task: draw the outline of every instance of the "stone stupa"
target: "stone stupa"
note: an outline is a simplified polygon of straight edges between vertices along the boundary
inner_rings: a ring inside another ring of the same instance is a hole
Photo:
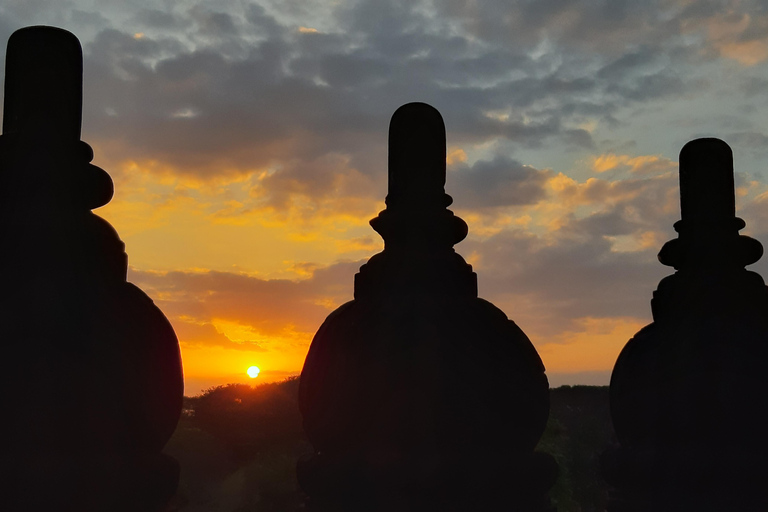
[[[768,510],[768,495],[763,487],[768,475],[768,438],[764,430],[768,414],[768,290],[761,276],[744,268],[760,259],[763,251],[761,243],[739,233],[746,223],[735,215],[733,157],[730,147],[719,139],[697,139],[686,144],[680,152],[680,194],[682,219],[673,225],[680,236],[664,245],[659,254],[659,261],[677,271],[660,282],[651,302],[654,321],[636,334],[623,349],[613,371],[610,388],[611,414],[619,445],[603,455],[603,473],[616,490],[608,509],[612,512],[710,512]]]
[[[549,409],[548,383],[540,357],[526,335],[496,307],[478,297],[476,273],[452,247],[468,235],[467,224],[446,208],[453,201],[444,191],[446,176],[446,130],[440,112],[422,102],[401,106],[392,117],[389,130],[389,187],[385,209],[370,224],[384,239],[386,248],[363,265],[355,278],[355,298],[329,315],[314,337],[301,377],[299,401],[306,432],[315,449],[314,455],[299,462],[298,481],[308,496],[307,507],[312,511],[445,511],[500,510],[536,512],[551,510],[546,496],[558,469],[551,456],[534,451],[546,425]]]
[[[7,46],[3,130],[0,140],[0,271],[0,312],[4,365],[0,378],[0,397],[5,411],[0,429],[5,447],[0,465],[0,500],[3,510],[162,511],[177,487],[178,463],[161,452],[179,419],[183,394],[182,369],[177,339],[170,324],[145,293],[126,281],[127,261],[124,246],[113,227],[90,211],[111,201],[113,183],[107,172],[91,164],[93,150],[80,140],[82,99],[82,50],[76,36],[62,29],[39,26],[20,29],[11,36]]]

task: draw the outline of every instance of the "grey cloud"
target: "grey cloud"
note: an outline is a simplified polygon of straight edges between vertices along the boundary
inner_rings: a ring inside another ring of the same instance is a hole
[[[160,57],[165,53],[175,53],[181,51],[183,47],[175,41],[168,39],[158,41],[143,37],[139,38],[116,29],[105,29],[98,33],[94,41],[83,48],[88,54],[84,67],[91,61],[101,64],[110,66],[110,71],[118,73],[132,70],[131,77],[121,76],[122,81],[141,79],[145,80],[150,77],[151,72],[144,60]],[[117,89],[118,94],[121,89]]]
[[[752,150],[760,150],[764,152],[768,149],[768,137],[764,133],[753,131],[744,131],[730,134],[727,138],[735,144]]]
[[[444,13],[459,20],[468,31],[477,37],[485,40],[534,46],[545,37],[576,49],[587,49],[610,53],[623,50],[626,46],[667,39],[676,32],[669,30],[676,19],[666,20],[663,15],[670,9],[664,9],[661,2],[636,2],[623,0],[607,2],[591,0],[570,1],[548,0],[533,2],[507,2],[500,0],[477,3],[468,3],[455,0],[440,4]]]
[[[480,262],[478,273],[482,295],[503,308],[532,335],[549,336],[578,328],[578,319],[588,316],[649,318],[648,302],[658,280],[674,271],[658,263],[656,255],[665,241],[676,237],[671,225],[678,220],[676,176],[665,176],[606,183],[583,193],[579,201],[594,200],[589,206],[595,212],[580,218],[570,213],[559,229],[546,235],[538,235],[523,229],[508,229],[484,240],[473,238],[470,225],[470,238],[457,248],[462,254],[477,253]],[[638,236],[649,232],[654,234],[655,246],[629,251],[617,251],[611,238],[632,235]],[[515,306],[521,304],[537,304],[536,312],[515,313]]]
[[[604,236],[618,236],[631,234],[636,231],[636,225],[627,219],[624,211],[614,208],[612,210],[595,214],[590,216],[579,223],[580,229],[589,233],[600,234]]]
[[[740,85],[740,89],[747,97],[751,98],[757,96],[765,96],[768,91],[768,80],[762,77],[752,76],[748,76],[743,78]]]
[[[578,238],[565,237],[554,244],[547,244],[521,231],[506,231],[480,243],[467,244],[482,256],[482,266],[478,271],[482,295],[506,310],[532,336],[550,336],[578,328],[578,319],[586,317],[648,317],[651,292],[662,277],[673,272],[656,261],[657,248],[636,252],[613,252],[609,241],[601,236]],[[537,310],[526,317],[515,316],[514,305],[521,302],[535,304]]]
[[[203,12],[205,13],[200,13],[195,16],[202,32],[207,35],[213,35],[217,36],[224,35],[234,35],[237,33],[237,29],[233,20],[229,14],[221,12]]]
[[[569,145],[583,148],[592,149],[596,147],[596,145],[592,138],[591,134],[587,130],[581,129],[568,129],[563,131],[563,140]]]
[[[609,85],[606,89],[607,93],[616,94],[625,99],[640,102],[670,96],[675,96],[684,93],[689,87],[684,80],[671,71],[663,71],[658,73],[640,77],[631,83]]]
[[[768,155],[768,135],[762,131],[753,130],[740,131],[726,135],[722,137],[732,147],[736,161],[736,168],[743,168],[739,163],[751,157],[757,162],[755,166],[757,173],[762,173],[765,168],[764,162]],[[753,179],[756,178],[762,181],[762,176],[753,174]],[[736,176],[739,177],[738,171]]]
[[[286,29],[276,20],[274,16],[269,15],[264,7],[255,3],[248,4],[248,6],[245,17],[255,30],[268,39],[280,38],[284,36]]]
[[[629,73],[633,74],[643,70],[652,69],[657,62],[660,55],[660,49],[648,45],[636,50],[631,50],[621,55],[607,64],[598,71],[597,77],[610,80],[622,79]]]
[[[150,27],[162,29],[174,28],[180,25],[179,20],[172,14],[168,12],[155,9],[140,9],[136,14],[134,18],[136,22],[144,25]]]
[[[89,25],[101,29],[110,26],[110,22],[104,15],[99,12],[84,11],[77,9],[71,11],[71,16],[73,23],[78,24]]]
[[[279,208],[287,207],[292,197],[297,195],[307,199],[315,199],[319,197],[332,198],[342,201],[349,198],[362,197],[369,198],[371,203],[375,199],[377,190],[376,182],[348,167],[340,155],[326,155],[310,161],[289,161],[277,171],[261,180],[258,189],[253,192],[258,197],[266,193],[266,203],[271,206]],[[384,179],[383,172],[379,182]],[[342,208],[341,204],[337,204],[337,208]],[[362,212],[354,213],[366,213],[367,209]]]
[[[464,208],[479,209],[534,204],[545,197],[545,191],[544,186],[547,179],[552,173],[548,171],[542,171],[523,165],[519,162],[504,157],[498,156],[490,161],[478,161],[470,167],[464,164],[452,166],[448,180],[452,188],[456,190],[455,196],[461,198],[460,206]]]
[[[352,170],[366,176],[369,184],[343,192],[367,198],[381,184],[386,162],[386,122],[397,107],[409,101],[425,101],[440,109],[446,120],[449,144],[483,144],[499,139],[510,149],[562,145],[568,148],[595,149],[592,133],[576,127],[592,119],[616,126],[626,105],[659,101],[689,90],[692,79],[672,65],[686,59],[679,28],[688,14],[674,5],[645,2],[550,1],[536,2],[415,2],[360,0],[320,8],[326,29],[317,33],[299,32],[299,26],[312,26],[314,7],[294,2],[283,7],[264,2],[230,5],[213,2],[191,2],[160,7],[145,2],[127,17],[135,24],[102,31],[91,41],[86,41],[84,137],[104,150],[95,157],[106,166],[124,159],[150,160],[202,178],[269,167],[278,170],[269,182],[275,188],[273,205],[286,204],[286,194],[306,194],[319,202],[339,192],[310,174],[321,162],[342,154],[350,163],[337,174],[341,181]],[[490,112],[508,112],[507,119],[489,116]],[[332,183],[336,177],[323,170],[323,179]],[[133,35],[146,30],[142,39]]]
[[[344,37],[319,34],[297,34],[290,44],[284,42],[284,32],[262,7],[252,5],[248,13],[249,22],[266,24],[268,34],[277,34],[252,49],[244,60],[216,60],[216,47],[191,53],[178,52],[174,57],[162,59],[153,68],[138,69],[136,59],[156,58],[161,50],[146,40],[142,47],[133,43],[128,35],[118,42],[114,34],[104,34],[92,49],[97,55],[107,50],[118,55],[123,67],[129,62],[133,77],[141,76],[141,83],[128,83],[115,76],[98,77],[109,82],[114,95],[143,101],[148,114],[154,114],[151,126],[142,126],[130,134],[132,119],[122,119],[119,125],[131,135],[122,138],[127,142],[135,141],[138,154],[154,148],[162,159],[168,159],[181,152],[168,138],[184,140],[196,155],[175,163],[194,173],[193,160],[206,170],[213,166],[206,153],[221,154],[229,149],[232,162],[243,168],[256,151],[261,137],[270,133],[278,139],[283,132],[279,125],[288,125],[290,133],[302,128],[322,131],[325,150],[354,154],[354,147],[344,143],[344,134],[360,132],[361,125],[339,126],[342,121],[364,121],[363,131],[374,125],[368,120],[389,115],[397,105],[397,99],[391,108],[372,108],[377,103],[362,101],[366,96],[418,99],[451,105],[469,112],[511,104],[503,95],[522,107],[548,95],[567,95],[588,89],[590,85],[585,79],[567,80],[551,76],[543,84],[531,79],[487,91],[474,86],[444,89],[439,84],[468,74],[473,80],[492,79],[510,72],[502,64],[531,66],[528,58],[492,49],[489,58],[484,51],[453,62],[445,56],[432,56],[446,46],[459,49],[467,47],[467,40],[453,35],[448,38],[417,32],[413,25],[401,48],[382,46],[350,52],[345,48]],[[451,128],[466,133],[478,128],[474,137],[500,136],[530,144],[559,134],[584,146],[586,134],[563,131],[561,122],[549,112],[549,118],[531,126],[487,122],[476,114],[457,117],[475,120],[470,125]],[[181,103],[196,106],[201,112],[200,118],[183,123],[159,122],[156,114],[176,110]],[[307,58],[294,52],[306,40],[325,41],[329,53]],[[169,71],[185,67],[187,75],[194,74],[201,80],[199,87],[185,88],[187,77]],[[228,131],[227,138],[201,137],[203,126]],[[425,51],[425,56],[400,62],[400,55]],[[248,150],[241,133],[248,133],[254,141],[254,151]],[[331,85],[333,90],[316,83],[307,69],[313,69],[320,80]],[[285,73],[286,65],[304,79],[299,81]],[[390,16],[391,20],[405,23],[402,16]],[[171,129],[179,131],[177,138],[167,132]],[[316,158],[320,154],[310,152],[308,158]],[[421,74],[425,81],[413,82]],[[171,104],[164,109],[158,107],[165,102]],[[258,129],[267,123],[271,130]],[[348,36],[346,47],[354,43]],[[224,120],[233,125],[227,129]]]
[[[23,26],[25,24],[35,24],[35,19],[41,18],[41,13],[45,13],[45,17],[51,17],[51,22],[47,21],[44,23],[51,23],[56,21],[63,22],[67,13],[76,8],[76,2],[69,0],[25,0],[23,1],[17,1],[5,2],[0,11],[0,17],[12,19]]]
[[[736,215],[741,218],[746,222],[746,227],[742,234],[745,233],[761,242],[763,245],[764,249],[768,249],[768,196],[762,194],[742,207],[740,205],[737,197],[737,208]],[[759,273],[764,279],[768,277],[768,256],[764,255],[760,260],[748,269]],[[735,175],[739,178],[739,172]]]

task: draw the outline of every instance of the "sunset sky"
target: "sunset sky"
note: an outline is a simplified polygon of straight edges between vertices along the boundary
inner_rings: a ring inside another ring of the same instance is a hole
[[[435,106],[445,118],[448,146],[448,192],[455,199],[451,209],[467,221],[471,234],[455,248],[478,272],[480,296],[496,304],[529,335],[546,365],[551,384],[607,384],[612,366],[625,341],[651,319],[649,301],[659,279],[673,271],[655,259],[664,241],[676,237],[672,225],[679,217],[676,157],[684,142],[711,135],[728,141],[735,153],[738,214],[748,223],[744,232],[768,245],[768,7],[764,2],[736,1],[541,0],[535,1],[235,0],[4,0],[0,5],[0,42],[22,26],[45,24],[68,29],[80,38],[85,52],[83,139],[95,148],[95,163],[112,174],[117,192],[110,204],[96,211],[114,225],[127,247],[130,279],[149,294],[170,319],[180,339],[188,395],[227,382],[252,382],[245,370],[254,364],[263,370],[256,381],[278,380],[299,372],[313,334],[331,311],[352,298],[354,273],[384,245],[367,222],[385,207],[387,128],[391,114],[402,104],[419,100]],[[768,276],[764,260],[752,268]]]

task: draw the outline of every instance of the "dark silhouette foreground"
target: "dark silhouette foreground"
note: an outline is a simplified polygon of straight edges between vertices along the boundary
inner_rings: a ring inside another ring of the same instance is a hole
[[[177,340],[170,324],[144,293],[126,281],[127,259],[123,245],[113,227],[89,211],[111,200],[114,185],[106,172],[89,163],[94,156],[90,147],[80,140],[82,91],[82,53],[78,39],[69,32],[51,27],[28,27],[12,34],[7,48],[3,132],[0,138],[0,237],[4,244],[0,256],[0,323],[3,327],[4,365],[0,380],[3,407],[2,436],[5,446],[0,464],[0,506],[3,510],[160,511],[175,490],[179,467],[173,459],[160,453],[178,422],[183,393],[182,372]]]
[[[768,495],[763,488],[768,477],[768,438],[764,429],[768,415],[768,292],[762,277],[743,268],[757,261],[763,253],[760,242],[737,233],[746,224],[735,215],[732,151],[725,142],[716,139],[700,139],[687,143],[680,153],[680,185],[682,220],[673,225],[680,236],[664,245],[658,257],[663,264],[675,267],[676,273],[663,279],[654,293],[652,307],[654,322],[637,333],[620,354],[613,373],[610,389],[612,419],[620,446],[604,455],[604,475],[618,490],[609,508],[611,512],[637,511],[648,512],[706,512],[768,510]]]
[[[540,358],[526,335],[495,306],[477,297],[476,274],[452,248],[467,235],[467,224],[445,208],[453,201],[444,191],[446,162],[445,128],[440,114],[427,104],[413,103],[399,108],[392,117],[389,134],[389,189],[385,209],[370,224],[385,238],[385,251],[372,257],[355,277],[355,299],[336,310],[326,320],[314,338],[301,376],[299,402],[306,432],[315,449],[315,455],[298,464],[299,483],[309,496],[310,511],[352,511],[497,510],[542,511],[550,509],[545,494],[556,478],[556,465],[550,456],[533,452],[546,426],[549,408],[548,384]]]

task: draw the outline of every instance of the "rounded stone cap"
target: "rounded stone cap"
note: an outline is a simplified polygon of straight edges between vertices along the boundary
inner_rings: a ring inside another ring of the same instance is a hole
[[[679,158],[679,171],[681,206],[681,214],[684,222],[689,223],[720,221],[733,218],[735,214],[735,202],[733,164],[733,153],[728,144],[717,138],[701,138],[689,142],[682,148]]]
[[[391,118],[389,130],[388,173],[388,192],[386,203],[388,208],[425,209],[431,207],[444,208],[451,204],[451,198],[445,194],[444,188],[446,180],[446,135],[444,122],[438,110],[428,104],[415,102],[406,104],[397,109]]]
[[[79,140],[81,127],[83,57],[80,42],[73,34],[63,29],[46,26],[34,26],[20,29],[12,34],[7,45],[3,133],[19,133],[30,127],[37,127],[39,119],[45,119],[51,133],[58,133],[62,138]]]

